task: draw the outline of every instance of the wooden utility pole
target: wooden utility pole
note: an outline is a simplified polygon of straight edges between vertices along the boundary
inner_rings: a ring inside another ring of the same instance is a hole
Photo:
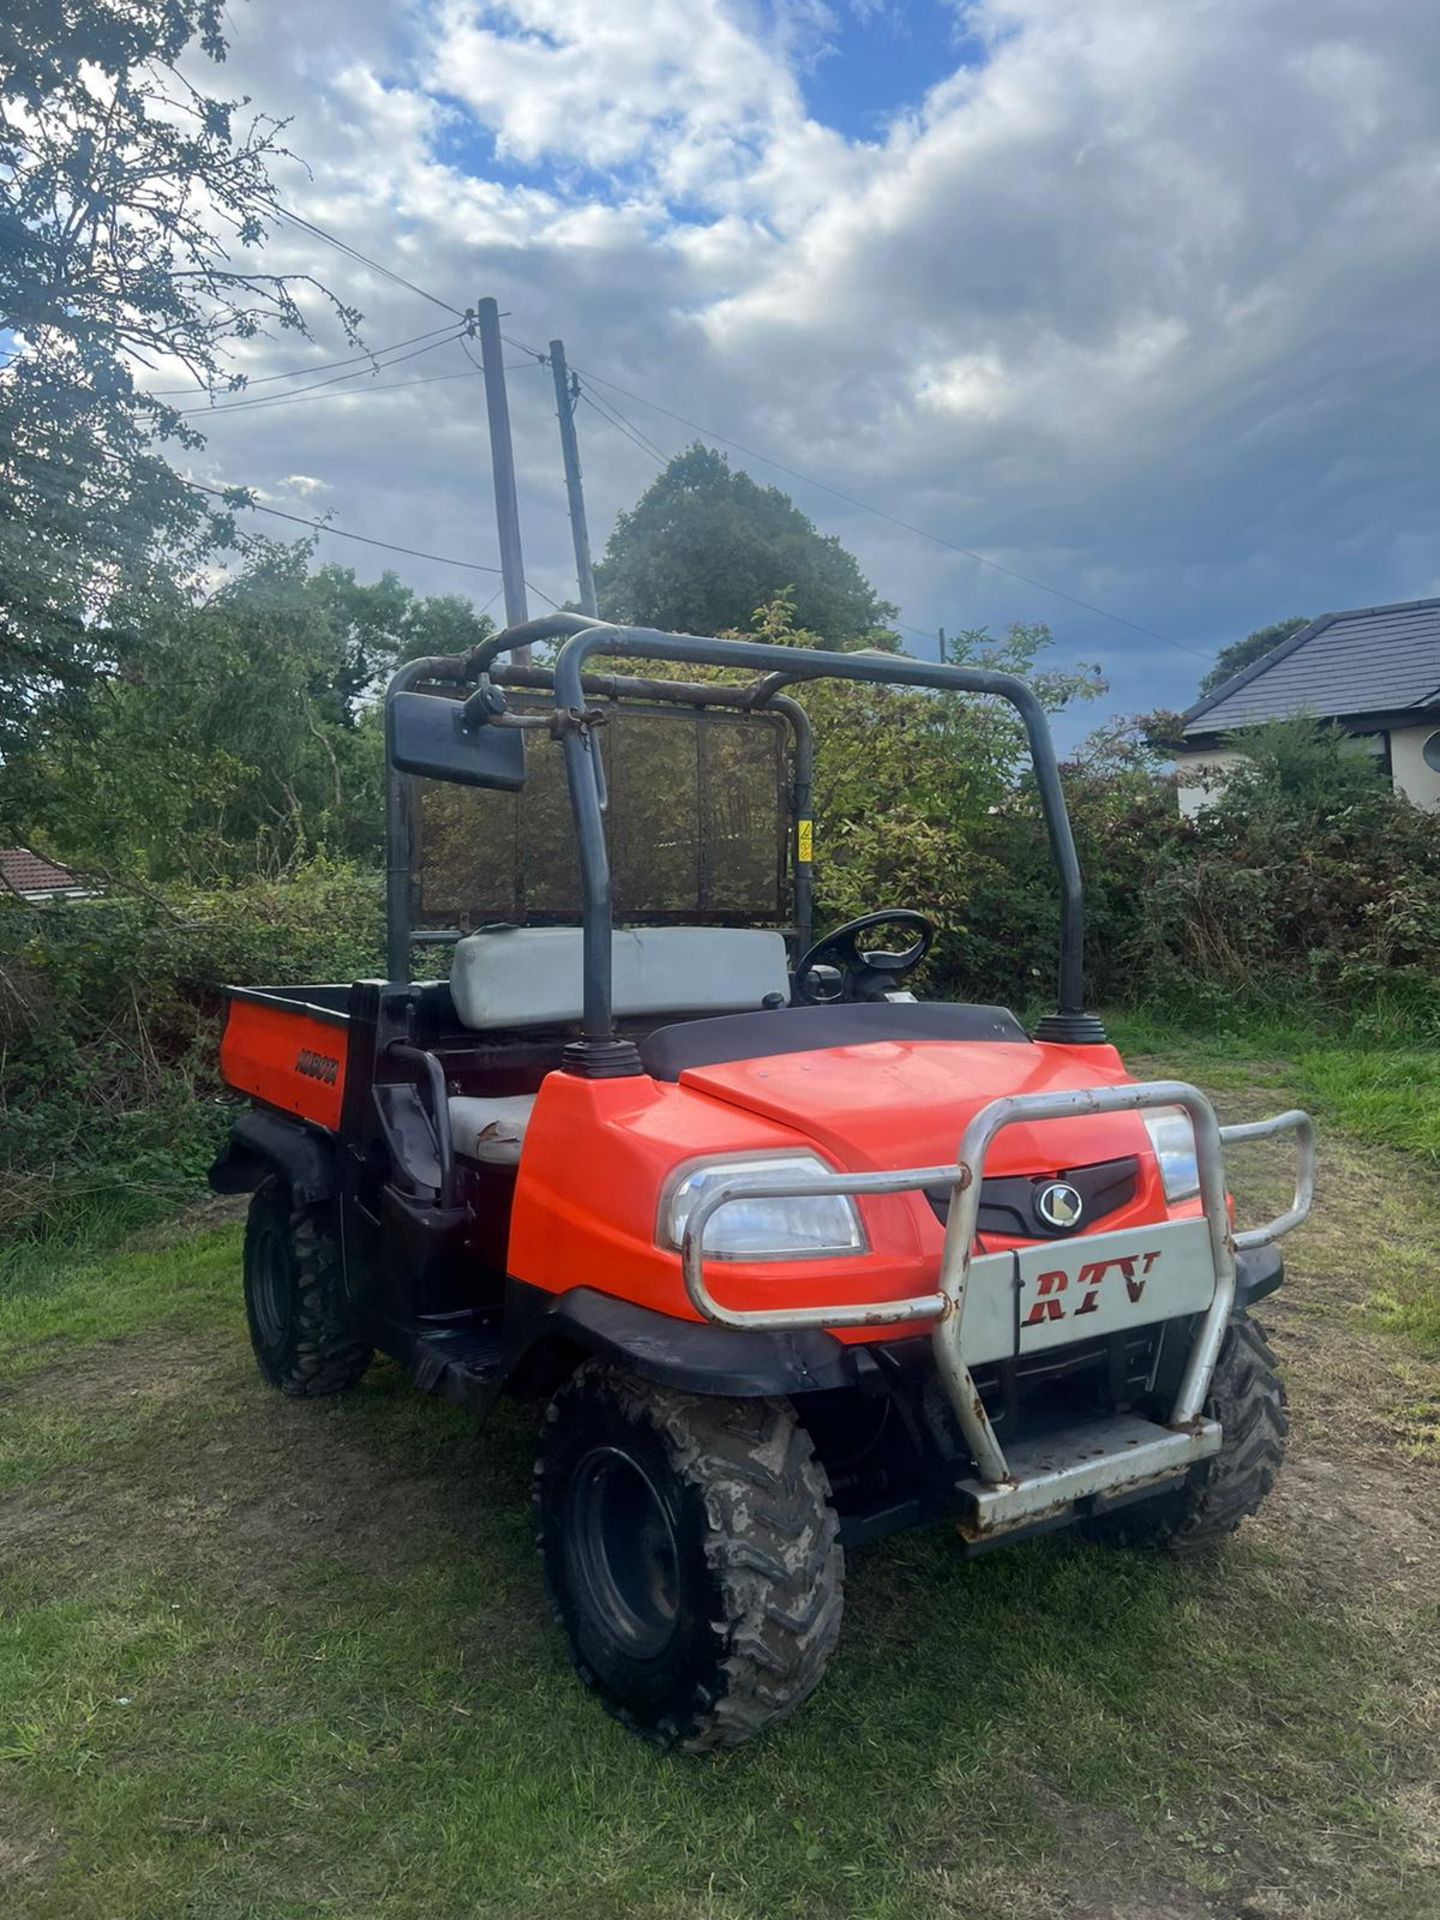
[[[505,609],[505,627],[518,626],[528,620],[528,612],[512,443],[497,301],[489,297],[479,300],[476,311],[486,398]],[[516,648],[511,656],[516,664],[530,665],[529,646]]]
[[[554,383],[577,577],[580,608],[587,615],[598,615],[574,414],[580,392],[578,378],[568,372],[563,341],[556,339],[549,343],[549,355]]]

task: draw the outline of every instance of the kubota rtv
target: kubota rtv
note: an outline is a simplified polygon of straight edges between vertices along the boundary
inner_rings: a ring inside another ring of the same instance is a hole
[[[1082,889],[1053,748],[1039,703],[1019,679],[906,659],[677,636],[562,615],[513,629],[464,658],[415,661],[388,693],[388,979],[231,992],[221,1058],[227,1084],[251,1100],[211,1178],[221,1191],[251,1190],[244,1298],[263,1376],[295,1396],[353,1387],[378,1348],[431,1389],[482,1415],[506,1392],[543,1409],[535,1495],[545,1582],[582,1678],[635,1731],[693,1752],[736,1743],[790,1712],[817,1684],[840,1627],[843,1552],[897,1528],[953,1515],[965,1551],[1074,1523],[1095,1539],[1191,1548],[1229,1532],[1264,1499],[1282,1460],[1285,1397],[1251,1306],[1281,1283],[1276,1240],[1308,1212],[1314,1178],[1311,1127],[1302,1113],[1226,1130],[1193,1086],[1133,1080],[1081,997]],[[906,984],[934,937],[924,912],[887,907],[814,940],[810,922],[810,725],[790,688],[828,677],[1000,697],[1024,719],[1057,875],[1061,912],[1058,1007],[1029,1034],[1002,1007],[915,1000]],[[1290,1129],[1301,1163],[1294,1206],[1267,1226],[1236,1232],[1224,1184],[1224,1143]],[[697,682],[594,672],[597,655],[732,670]],[[415,943],[449,942],[448,978],[411,979]],[[504,663],[518,645],[560,641],[553,668]]]

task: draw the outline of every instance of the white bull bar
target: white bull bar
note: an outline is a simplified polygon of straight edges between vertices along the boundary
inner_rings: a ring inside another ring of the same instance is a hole
[[[1314,1130],[1309,1116],[1297,1108],[1262,1121],[1221,1127],[1208,1097],[1187,1082],[1157,1081],[1122,1086],[999,1097],[978,1111],[965,1129],[954,1165],[874,1173],[796,1174],[774,1179],[738,1176],[701,1197],[689,1216],[680,1251],[689,1301],[704,1318],[723,1326],[745,1329],[849,1328],[933,1320],[932,1338],[941,1379],[977,1470],[977,1479],[958,1483],[973,1501],[975,1533],[994,1533],[1038,1519],[1087,1495],[1128,1491],[1179,1472],[1220,1447],[1220,1428],[1201,1415],[1237,1291],[1236,1253],[1270,1244],[1306,1219],[1313,1203],[1315,1165]],[[1193,1341],[1167,1427],[1120,1415],[1044,1445],[1015,1449],[1007,1460],[973,1380],[965,1349],[966,1308],[986,1159],[997,1135],[1009,1125],[1172,1106],[1185,1110],[1194,1128],[1200,1197],[1215,1280],[1213,1296]],[[707,1222],[727,1203],[752,1198],[889,1195],[948,1185],[952,1190],[937,1289],[920,1296],[862,1304],[736,1310],[716,1300],[707,1285],[703,1244]],[[1228,1218],[1223,1148],[1286,1132],[1296,1134],[1299,1169],[1291,1208],[1262,1226],[1233,1235]]]

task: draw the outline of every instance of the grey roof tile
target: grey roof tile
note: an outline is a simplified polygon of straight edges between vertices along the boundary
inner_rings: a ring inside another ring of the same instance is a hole
[[[1440,700],[1440,598],[1324,615],[1189,709],[1185,717],[1185,738],[1221,733],[1306,711],[1333,718],[1434,704]]]

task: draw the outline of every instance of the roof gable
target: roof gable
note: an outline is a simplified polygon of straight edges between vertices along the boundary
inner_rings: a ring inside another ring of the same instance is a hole
[[[1190,708],[1183,717],[1185,738],[1222,733],[1309,711],[1324,719],[1424,707],[1440,700],[1440,602],[1439,598],[1327,614],[1304,628]]]

